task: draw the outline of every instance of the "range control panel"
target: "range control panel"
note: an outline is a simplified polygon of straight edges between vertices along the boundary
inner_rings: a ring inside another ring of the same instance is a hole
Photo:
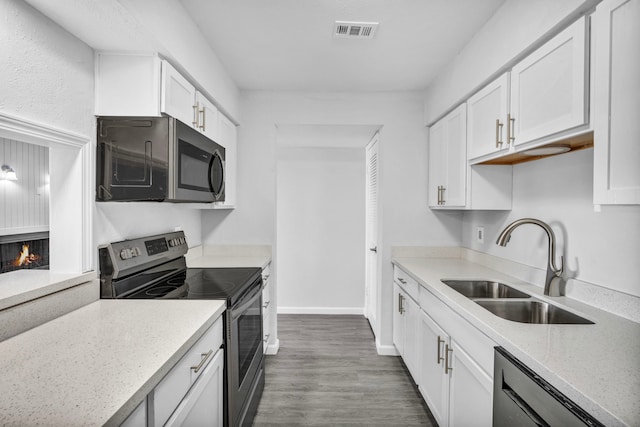
[[[114,278],[135,272],[144,266],[155,263],[166,261],[184,256],[188,250],[187,242],[183,231],[178,231],[159,235],[110,243],[101,249],[108,251],[115,271]]]

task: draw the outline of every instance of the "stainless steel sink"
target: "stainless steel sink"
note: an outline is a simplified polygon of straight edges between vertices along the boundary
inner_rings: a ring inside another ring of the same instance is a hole
[[[540,301],[533,300],[525,301],[493,300],[477,300],[476,303],[496,315],[507,320],[524,323],[541,324],[593,324],[595,323],[556,306]]]
[[[529,298],[530,295],[498,282],[482,280],[442,280],[443,283],[465,296],[472,299],[481,298]]]

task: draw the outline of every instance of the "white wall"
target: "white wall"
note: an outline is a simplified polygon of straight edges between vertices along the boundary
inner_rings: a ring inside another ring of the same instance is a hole
[[[426,130],[422,123],[422,93],[299,93],[241,92],[241,106],[243,121],[239,128],[238,157],[238,191],[237,208],[232,212],[203,212],[203,242],[211,244],[261,244],[276,245],[276,124],[381,125],[380,138],[380,224],[382,232],[379,243],[381,270],[381,312],[376,316],[382,327],[376,338],[384,345],[391,345],[392,282],[391,245],[460,245],[460,214],[431,212],[427,207]],[[277,283],[278,261],[276,257],[275,266]]]
[[[637,257],[640,252],[640,206],[602,206],[602,212],[594,212],[593,201],[593,149],[565,154],[514,166],[513,211],[504,213],[488,212],[470,212],[464,214],[463,237],[463,246],[528,265],[545,269],[547,256],[547,238],[541,228],[525,224],[513,232],[510,243],[505,247],[500,247],[494,243],[500,231],[511,222],[521,217],[533,217],[547,222],[554,230],[559,242],[558,255],[564,253],[567,270],[571,277],[640,297],[640,264]],[[480,225],[485,226],[485,244],[478,244],[473,237],[475,228]]]
[[[15,116],[80,135],[89,139],[93,154],[95,141],[94,91],[94,53],[91,48],[24,2],[17,0],[0,1],[0,57],[2,61],[0,68],[0,112]],[[172,231],[174,226],[182,225],[188,237],[190,246],[199,245],[201,240],[200,212],[179,206],[155,204],[147,206],[132,204],[108,206],[97,204],[93,223],[95,244],[153,233]],[[80,203],[81,184],[78,177],[82,175],[82,159],[78,151],[63,147],[51,148],[51,236],[52,252],[56,244],[55,240],[72,238],[74,247],[80,247],[81,233],[70,235],[68,226],[81,227],[81,205],[72,210],[69,206],[60,207],[73,212],[73,216],[57,214],[57,203]],[[52,254],[52,269],[55,260],[61,271],[76,271],[79,257],[66,257],[62,250]],[[89,162],[89,167],[93,169],[93,157]],[[91,251],[97,258],[97,251],[95,247]]]
[[[49,230],[49,153],[46,147],[0,138],[0,165],[10,165],[16,173],[18,180],[14,181],[0,180],[0,235],[17,234]]]
[[[468,97],[472,93],[502,73],[507,63],[521,59],[523,51],[530,50],[539,39],[547,37],[567,22],[576,18],[581,13],[597,4],[601,0],[507,0],[473,38],[447,66],[439,73],[426,90],[424,110],[425,115],[424,120],[425,124],[430,124]]]
[[[365,152],[363,148],[280,148],[278,152],[277,173],[277,215],[278,303],[279,312],[347,314],[362,314],[364,302],[365,258]]]

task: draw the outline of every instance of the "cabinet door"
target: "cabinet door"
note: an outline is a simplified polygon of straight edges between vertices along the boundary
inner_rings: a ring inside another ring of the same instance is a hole
[[[202,374],[194,384],[167,422],[165,426],[223,426],[223,382],[224,350],[219,349],[213,359],[207,366]]]
[[[449,376],[450,385],[449,396],[449,427],[483,426],[490,427],[492,423],[493,397],[493,383],[491,377],[459,346],[455,340],[451,338],[451,345],[445,356],[449,358],[450,369]]]
[[[430,207],[464,207],[466,203],[466,173],[467,169],[466,152],[466,104],[462,104],[457,108],[434,125],[430,131],[429,162],[429,193]]]
[[[428,198],[430,207],[440,207],[440,189],[443,185],[445,180],[445,169],[444,160],[445,142],[444,138],[445,134],[445,129],[444,121],[440,120],[429,128],[428,169],[428,177],[429,181],[428,186]]]
[[[147,427],[147,403],[145,398],[127,418],[119,427]]]
[[[508,147],[506,139],[506,123],[509,104],[509,73],[505,73],[467,100],[467,136],[468,158],[472,159],[501,151],[507,151]]]
[[[438,325],[433,319],[424,312],[420,310],[419,319],[419,340],[418,363],[420,367],[419,389],[428,406],[437,422],[441,426],[446,426],[448,422],[449,390],[449,379],[444,372],[444,356],[445,344],[449,344],[449,336]]]
[[[196,91],[195,97],[196,101],[197,111],[196,126],[199,131],[211,139],[217,142],[220,138],[219,131],[219,125],[218,110],[215,105],[208,100],[204,95]]]
[[[393,286],[394,291],[393,302],[393,342],[398,352],[401,356],[404,355],[404,306],[406,305],[405,301],[406,297],[404,293],[395,282]]]
[[[595,48],[594,69],[595,88],[594,119],[594,204],[640,204],[640,92],[640,56],[638,44],[640,37],[640,0],[605,0],[597,6],[593,24]]]
[[[197,122],[197,108],[195,104],[195,88],[174,68],[166,61],[162,60],[161,111],[177,119],[190,126],[196,126]]]
[[[419,320],[420,308],[416,302],[407,295],[405,302],[405,313],[404,318],[405,322],[404,327],[404,352],[403,359],[416,384],[419,384],[420,378],[419,372],[420,370],[420,366],[418,362],[418,353],[419,347],[418,343],[419,339]]]
[[[225,148],[225,201],[221,203],[216,203],[216,208],[225,208],[229,209],[235,207],[237,197],[236,192],[237,186],[236,182],[237,176],[237,129],[234,123],[218,111],[218,117],[219,139],[216,141]]]
[[[588,80],[587,53],[587,25],[586,18],[582,18],[513,67],[511,74],[511,100],[510,104],[511,120],[508,133],[516,146],[582,125],[587,123]]]

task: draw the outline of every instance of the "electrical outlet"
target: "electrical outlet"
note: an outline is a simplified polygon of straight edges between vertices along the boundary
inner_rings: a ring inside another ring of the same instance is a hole
[[[484,243],[484,228],[483,226],[479,226],[477,227],[476,228],[476,241],[479,243]]]

